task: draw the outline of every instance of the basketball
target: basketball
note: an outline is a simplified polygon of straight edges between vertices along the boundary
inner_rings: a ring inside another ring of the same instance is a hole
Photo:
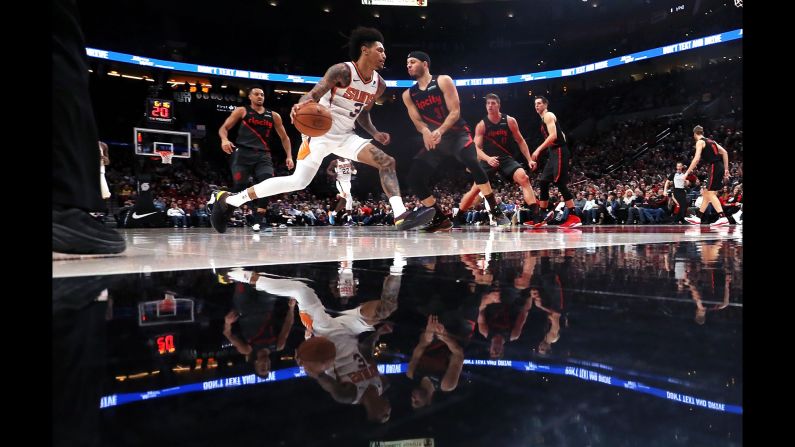
[[[293,121],[296,128],[303,134],[312,137],[316,137],[324,135],[331,128],[332,122],[331,112],[325,107],[316,103],[307,103],[297,111]]]
[[[318,366],[322,369],[326,369],[332,366],[334,360],[336,355],[336,346],[327,338],[319,336],[315,336],[305,341],[297,348],[296,359],[299,365],[305,365],[309,364]]]

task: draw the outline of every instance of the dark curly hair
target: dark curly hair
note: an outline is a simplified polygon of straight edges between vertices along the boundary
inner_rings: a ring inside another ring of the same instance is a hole
[[[384,43],[384,38],[381,32],[374,28],[362,27],[360,26],[352,31],[349,40],[349,53],[351,60],[356,61],[361,54],[361,46],[364,45],[368,47],[372,46],[376,42]]]

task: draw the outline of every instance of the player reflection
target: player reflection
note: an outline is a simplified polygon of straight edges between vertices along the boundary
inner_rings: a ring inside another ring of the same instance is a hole
[[[257,290],[249,284],[236,283],[233,299],[234,308],[225,315],[223,334],[236,349],[241,354],[245,356],[247,362],[253,366],[255,374],[264,379],[268,377],[271,369],[271,355],[283,350],[294,321],[294,308],[296,303],[294,299],[285,300],[279,297]],[[254,272],[251,281],[256,282],[258,275]]]
[[[358,307],[341,312],[336,317],[329,314],[313,289],[302,280],[277,278],[242,270],[233,270],[228,274],[233,280],[254,284],[256,289],[275,295],[294,298],[298,304],[300,318],[309,335],[326,337],[335,344],[336,356],[331,365],[324,365],[305,359],[298,360],[307,375],[314,378],[337,402],[363,406],[368,420],[383,423],[389,420],[392,406],[384,394],[386,382],[379,372],[373,356],[373,347],[381,335],[390,331],[392,326],[386,325],[376,330],[375,326],[383,321],[397,309],[403,263],[397,261],[384,281],[380,299],[365,301]],[[373,332],[360,342],[360,335]]]
[[[332,295],[339,299],[339,303],[343,306],[347,305],[351,298],[357,295],[358,289],[359,279],[354,276],[353,265],[353,260],[345,260],[339,262],[338,275],[333,277],[330,283],[330,287]]]
[[[533,270],[536,264],[536,255],[528,252],[522,254],[521,270],[517,272],[504,271],[495,276],[503,278],[490,284],[488,289],[482,294],[478,308],[477,323],[478,332],[489,342],[489,358],[494,359],[503,358],[506,342],[517,340],[521,335],[527,320],[528,314],[534,303],[527,295]],[[467,266],[475,277],[476,282],[484,278],[484,274]],[[510,264],[505,261],[503,269]],[[508,282],[510,276],[514,276],[512,281]]]
[[[720,255],[720,250],[725,242],[719,241],[704,242],[701,248],[701,262],[697,264],[692,262],[684,264],[684,275],[677,283],[678,291],[688,290],[696,307],[694,321],[700,325],[705,324],[707,313],[724,309],[729,306],[732,278],[732,274],[730,270],[730,260],[725,258],[729,256],[727,252],[722,259]],[[722,289],[722,296],[720,301],[716,300]],[[699,270],[705,265],[707,269]]]
[[[553,262],[552,257],[542,254],[534,271],[532,282],[538,286],[531,288],[531,299],[536,310],[545,314],[545,320],[543,326],[543,335],[536,347],[536,352],[541,355],[549,355],[553,345],[560,339],[561,326],[567,327],[567,320],[564,314],[567,293],[564,286],[567,279],[572,257],[568,256],[563,256],[563,262]]]
[[[464,361],[464,352],[455,336],[447,332],[446,328],[439,321],[437,316],[429,315],[425,329],[420,336],[419,342],[414,349],[408,366],[407,375],[412,381],[414,386],[411,392],[411,404],[413,408],[420,408],[432,404],[436,391],[449,392],[455,390],[458,384]]]

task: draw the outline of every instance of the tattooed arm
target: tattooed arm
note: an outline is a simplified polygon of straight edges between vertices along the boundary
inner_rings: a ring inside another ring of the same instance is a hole
[[[390,135],[387,133],[378,131],[372,122],[370,112],[374,106],[376,101],[384,92],[386,88],[386,84],[381,80],[376,94],[374,100],[361,111],[357,119],[357,123],[377,141],[384,145],[388,145],[390,140]]]
[[[322,79],[306,94],[301,97],[298,103],[293,106],[290,114],[291,122],[294,120],[295,113],[304,105],[309,102],[318,102],[323,95],[334,87],[347,87],[351,81],[351,75],[350,70],[347,65],[343,63],[339,63],[329,68]]]

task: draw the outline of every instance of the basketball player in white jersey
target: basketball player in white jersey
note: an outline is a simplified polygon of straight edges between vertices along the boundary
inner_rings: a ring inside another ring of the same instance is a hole
[[[372,122],[370,112],[376,101],[386,89],[386,84],[376,70],[383,68],[386,57],[382,34],[374,28],[357,27],[351,34],[349,43],[351,62],[338,63],[329,68],[321,80],[292,107],[291,121],[301,107],[311,102],[316,102],[328,108],[332,116],[332,128],[321,137],[302,136],[302,144],[298,154],[295,172],[288,176],[267,179],[239,193],[230,195],[227,191],[218,191],[212,195],[210,202],[214,204],[211,221],[217,232],[226,232],[227,221],[233,207],[238,207],[254,199],[303,189],[307,187],[317,172],[324,158],[331,153],[378,168],[383,189],[394,211],[396,229],[407,230],[427,224],[436,212],[423,207],[416,211],[407,211],[401,196],[393,158],[372,144],[372,140],[361,138],[354,131],[356,122],[377,141],[385,146],[390,143],[390,134],[378,131]]]
[[[345,259],[339,262],[338,275],[336,279],[332,279],[330,284],[332,295],[339,299],[339,303],[344,306],[347,306],[349,300],[358,294],[358,287],[359,279],[355,278],[353,270],[354,257],[353,252],[353,246],[347,245]]]
[[[341,220],[341,212],[344,201],[344,208],[349,216],[351,215],[353,203],[351,191],[351,181],[352,175],[358,173],[350,160],[341,157],[332,161],[329,165],[326,171],[327,174],[335,177],[335,184],[339,193],[338,196],[340,199],[336,207],[335,212],[337,213],[336,217],[335,224],[342,224],[337,220]]]
[[[380,300],[366,301],[356,308],[344,311],[335,317],[329,315],[314,290],[304,282],[296,279],[275,278],[240,269],[232,269],[227,275],[233,280],[254,285],[256,289],[271,294],[292,298],[297,301],[301,321],[310,336],[324,336],[335,344],[336,356],[331,367],[322,371],[301,363],[307,375],[314,378],[337,402],[363,406],[369,420],[381,423],[388,421],[391,411],[391,406],[384,393],[386,387],[383,379],[372,356],[372,349],[377,337],[384,331],[375,329],[374,325],[384,320],[397,309],[402,271],[405,262],[396,257],[384,282]],[[361,342],[357,339],[360,333],[375,331],[374,336]]]

